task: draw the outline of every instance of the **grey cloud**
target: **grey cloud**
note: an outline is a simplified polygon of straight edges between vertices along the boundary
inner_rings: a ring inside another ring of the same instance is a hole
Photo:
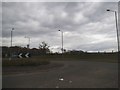
[[[111,51],[116,49],[114,49],[116,46],[117,45],[113,42],[114,43],[110,42],[106,41],[107,42],[102,42],[102,46],[101,43],[91,44],[85,45],[87,46],[81,45],[77,48],[81,48],[86,51],[106,51],[108,49],[112,50]],[[114,48],[113,48],[113,47],[114,47]]]
[[[90,35],[88,36],[96,35],[106,35],[106,38],[115,38],[115,27],[113,15],[108,12],[104,11],[108,8],[113,9],[113,10],[117,8],[117,3],[112,2],[112,3],[99,2],[95,3],[91,2],[84,3],[86,2],[38,2],[40,3],[32,2],[26,2],[28,3],[23,2],[19,2],[15,3],[11,2],[8,3],[4,2],[2,6],[2,10],[3,15],[2,26],[3,26],[2,31],[3,29],[2,35],[3,39],[5,38],[9,38],[11,29],[13,27],[16,29],[13,33],[14,38],[23,37],[26,35],[30,36],[32,38],[36,40],[34,41],[33,39],[34,44],[32,43],[33,47],[38,45],[34,45],[36,41],[37,43],[43,40],[46,40],[52,46],[60,46],[60,32],[56,31],[58,30],[62,30],[63,32],[67,32],[67,34],[65,34],[64,39],[65,43],[64,44],[66,48],[82,48],[81,44],[83,44],[83,49],[90,50],[92,49],[93,45],[92,41],[96,40],[95,36],[91,41],[86,35]],[[100,48],[97,44],[101,44],[105,42],[98,42],[95,47],[101,50],[113,47],[114,48],[115,48],[113,44],[110,46],[106,44]],[[86,46],[88,45],[92,46],[90,47]],[[22,39],[20,39],[19,44],[21,40]],[[7,40],[5,43],[7,44]],[[87,43],[85,42],[89,42],[89,44]]]

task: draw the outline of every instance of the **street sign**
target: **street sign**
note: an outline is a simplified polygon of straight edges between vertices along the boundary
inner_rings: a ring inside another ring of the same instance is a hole
[[[19,58],[23,58],[22,55],[22,54],[21,52],[18,56]]]
[[[29,52],[28,54],[27,52],[25,55],[26,58],[29,58],[30,56]]]
[[[29,58],[30,57],[30,53],[20,53],[19,55],[18,53],[18,58]]]

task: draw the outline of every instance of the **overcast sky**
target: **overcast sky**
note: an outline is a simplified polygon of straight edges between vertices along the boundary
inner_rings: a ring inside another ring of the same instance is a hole
[[[116,51],[117,49],[116,31],[114,13],[112,12],[107,12],[106,9],[116,10],[117,12],[118,8],[118,3],[116,2],[15,2],[3,2],[2,5],[2,45],[6,46],[10,46],[10,33],[13,27],[15,29],[13,32],[13,46],[21,46],[25,48],[28,43],[28,39],[24,37],[26,36],[30,37],[30,47],[33,48],[38,48],[40,43],[44,40],[50,46],[51,50],[60,52],[61,44],[61,33],[57,31],[60,30],[64,32],[64,48],[67,50],[72,50],[95,51],[112,51],[112,50]]]

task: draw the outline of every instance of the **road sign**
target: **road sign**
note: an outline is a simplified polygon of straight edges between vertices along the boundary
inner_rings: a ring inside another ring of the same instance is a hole
[[[22,54],[21,52],[18,56],[19,58],[23,58],[22,55]]]
[[[29,58],[30,57],[30,53],[21,53],[17,56],[20,58]]]
[[[30,56],[29,52],[28,54],[27,52],[25,55],[26,58],[29,58]]]

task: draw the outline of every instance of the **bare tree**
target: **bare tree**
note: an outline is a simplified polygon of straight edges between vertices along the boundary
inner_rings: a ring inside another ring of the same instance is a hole
[[[39,43],[39,48],[43,54],[50,53],[50,48],[49,50],[50,45],[49,47],[47,43],[43,41],[40,45]]]

